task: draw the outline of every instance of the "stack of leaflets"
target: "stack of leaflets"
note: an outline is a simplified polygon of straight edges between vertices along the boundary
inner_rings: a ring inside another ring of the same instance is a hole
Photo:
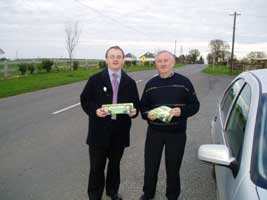
[[[109,113],[109,114],[113,115],[122,114],[127,114],[134,113],[136,112],[136,108],[135,110],[133,103],[120,103],[118,104],[106,104],[102,105],[102,108],[107,108]]]
[[[170,110],[173,109],[167,106],[161,106],[156,108],[155,108],[149,111],[148,114],[152,114],[156,116],[157,118],[158,119],[164,122],[165,123],[169,123],[171,120],[173,116],[174,115],[170,115]]]

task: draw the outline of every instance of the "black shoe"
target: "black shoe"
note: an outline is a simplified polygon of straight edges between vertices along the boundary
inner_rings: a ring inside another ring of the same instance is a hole
[[[145,195],[144,193],[139,199],[140,200],[152,200],[154,198],[150,198],[146,196]]]
[[[123,200],[122,196],[120,194],[116,194],[114,195],[108,195],[111,199],[112,200]]]

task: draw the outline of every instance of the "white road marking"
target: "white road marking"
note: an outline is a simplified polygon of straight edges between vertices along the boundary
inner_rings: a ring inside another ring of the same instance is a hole
[[[51,114],[55,115],[63,112],[78,106],[81,104],[79,103],[72,105],[57,111],[56,111]],[[144,80],[137,80],[136,83],[142,82]]]
[[[51,114],[55,115],[70,109],[80,105],[80,103],[78,103],[73,105],[72,105],[57,111],[56,111]]]

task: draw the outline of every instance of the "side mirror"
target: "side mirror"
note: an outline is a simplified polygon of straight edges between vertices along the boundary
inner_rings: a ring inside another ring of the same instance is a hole
[[[201,145],[198,150],[198,159],[204,161],[209,162],[215,164],[226,166],[230,167],[231,163],[235,160],[234,157],[231,157],[230,152],[227,146],[223,145],[211,144],[207,144],[205,145]]]

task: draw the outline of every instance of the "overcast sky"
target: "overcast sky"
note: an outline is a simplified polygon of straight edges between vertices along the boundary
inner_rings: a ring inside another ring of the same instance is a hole
[[[126,52],[130,52],[138,56],[148,51],[153,52],[164,49],[174,52],[175,40],[177,41],[176,54],[186,54],[191,49],[197,48],[205,56],[209,51],[208,44],[211,39],[222,39],[231,45],[233,22],[233,16],[229,16],[236,11],[242,15],[237,17],[237,22],[235,52],[240,58],[251,51],[267,51],[267,0],[193,0],[189,1],[173,0],[71,0],[0,0],[0,48],[5,51],[4,57],[13,58],[59,57],[67,57],[65,37],[65,28],[66,24],[78,21],[81,32],[79,43],[74,53],[76,58],[103,58],[106,49],[112,45],[120,45]]]

